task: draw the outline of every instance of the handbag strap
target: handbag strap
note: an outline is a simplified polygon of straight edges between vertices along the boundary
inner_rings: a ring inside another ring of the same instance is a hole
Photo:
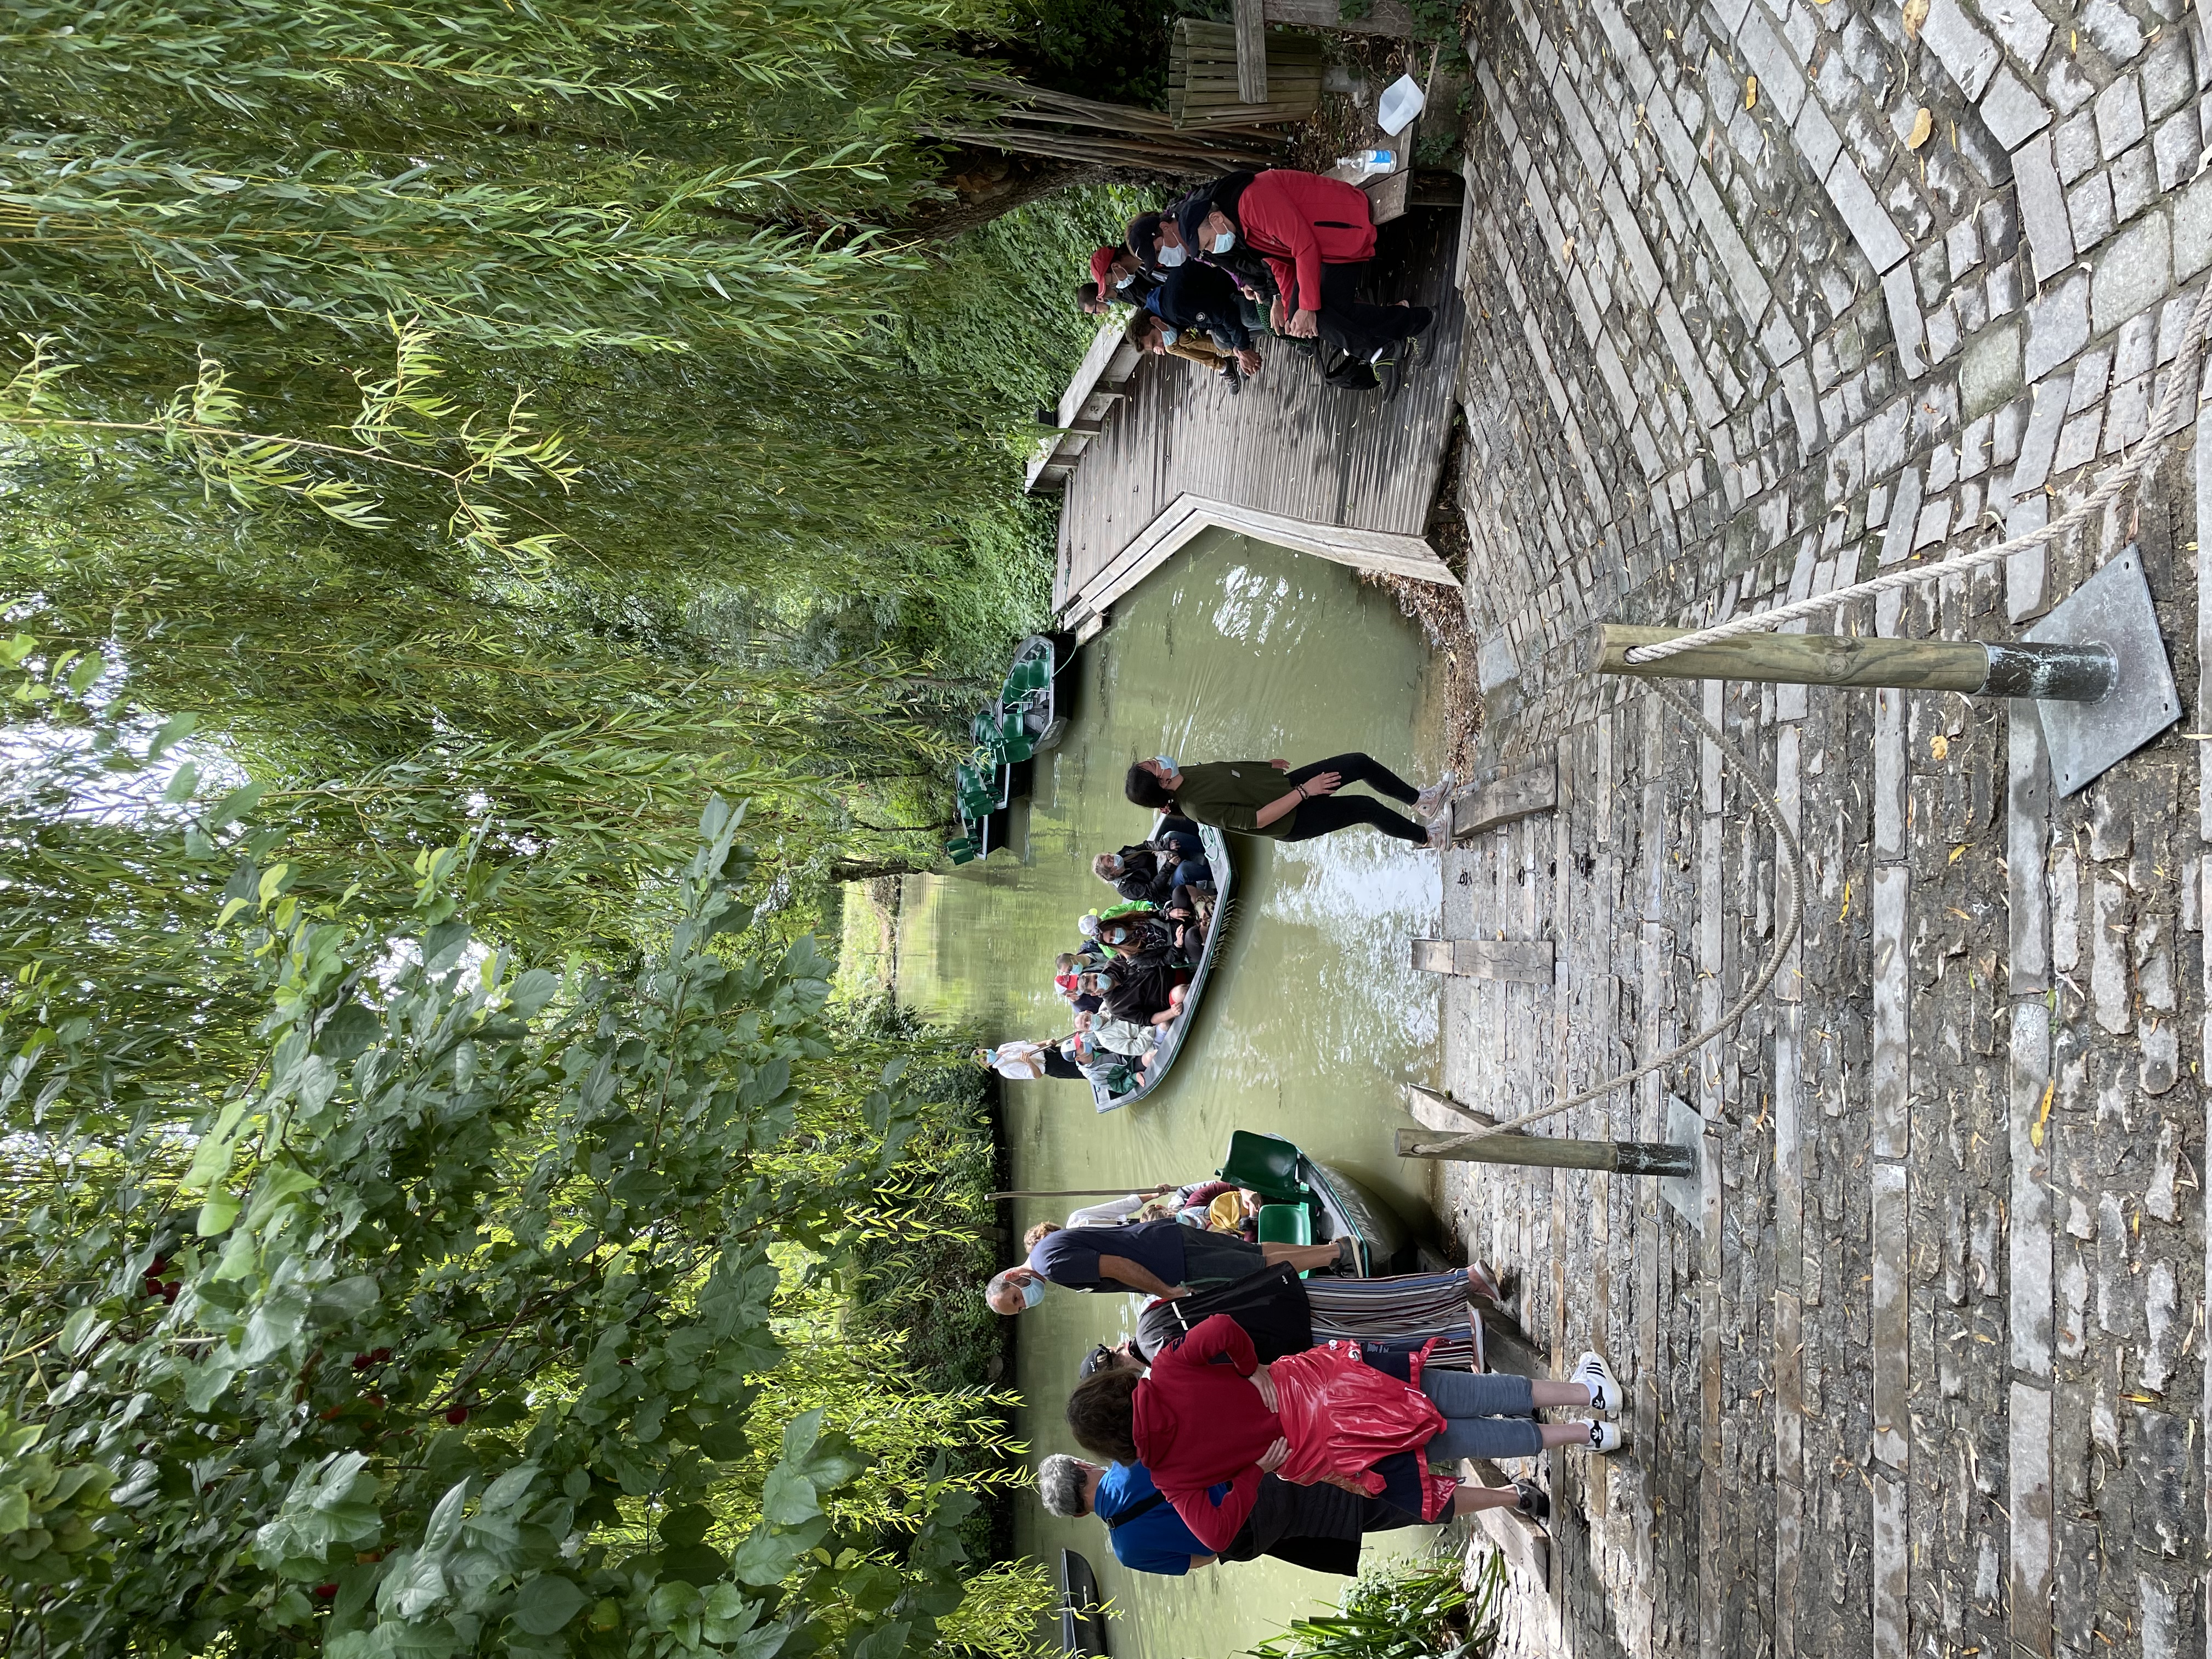
[[[1100,1517],[1110,1530],[1116,1529],[1165,1502],[1164,1495],[1156,1490],[1148,1495],[1121,1509],[1110,1517],[1103,1516]]]

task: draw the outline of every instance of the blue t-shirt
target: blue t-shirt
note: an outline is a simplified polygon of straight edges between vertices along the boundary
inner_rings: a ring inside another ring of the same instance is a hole
[[[1100,1278],[1100,1256],[1108,1254],[1134,1261],[1171,1287],[1182,1285],[1185,1273],[1184,1226],[1174,1219],[1164,1219],[1102,1228],[1062,1228],[1049,1234],[1031,1250],[1026,1264],[1058,1286],[1088,1291],[1130,1290],[1133,1288]]]
[[[1180,1576],[1188,1572],[1191,1559],[1214,1553],[1189,1528],[1171,1504],[1164,1500],[1121,1527],[1109,1528],[1109,1544],[1118,1561],[1133,1570],[1158,1575]],[[1116,1464],[1110,1465],[1097,1487],[1093,1510],[1103,1519],[1109,1519],[1129,1505],[1152,1496],[1158,1491],[1149,1472],[1141,1465]],[[1230,1486],[1224,1481],[1209,1489],[1209,1497],[1217,1505],[1226,1495]]]

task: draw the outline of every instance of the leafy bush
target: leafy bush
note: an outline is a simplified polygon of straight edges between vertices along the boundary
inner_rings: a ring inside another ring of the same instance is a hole
[[[1474,1659],[1492,1650],[1498,1634],[1498,1603],[1505,1586],[1502,1556],[1490,1551],[1472,1591],[1463,1583],[1464,1565],[1455,1557],[1442,1556],[1396,1563],[1364,1571],[1343,1594],[1340,1613],[1292,1621],[1285,1632],[1250,1650],[1261,1659]]]

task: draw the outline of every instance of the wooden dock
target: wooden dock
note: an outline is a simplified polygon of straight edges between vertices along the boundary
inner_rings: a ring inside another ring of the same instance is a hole
[[[1264,371],[1234,398],[1220,380],[1178,359],[1146,358],[1127,371],[1110,404],[1062,412],[1100,427],[1060,441],[1045,482],[1065,478],[1054,599],[1065,627],[1095,633],[1109,605],[1200,531],[1217,524],[1355,566],[1455,583],[1423,538],[1454,415],[1453,394],[1465,316],[1455,287],[1462,214],[1419,209],[1380,230],[1371,296],[1385,303],[1402,297],[1438,310],[1422,355],[1396,400],[1328,388],[1311,361],[1276,343]],[[1085,392],[1114,378],[1110,361],[1102,356]]]

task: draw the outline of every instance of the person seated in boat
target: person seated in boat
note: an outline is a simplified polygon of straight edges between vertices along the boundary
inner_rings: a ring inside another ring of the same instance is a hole
[[[1308,840],[1364,823],[1396,839],[1439,850],[1450,844],[1449,811],[1433,817],[1425,829],[1368,796],[1340,797],[1335,793],[1348,782],[1361,782],[1427,817],[1446,806],[1454,780],[1449,775],[1425,789],[1417,789],[1364,753],[1353,752],[1292,769],[1285,759],[1217,762],[1181,767],[1164,755],[1133,763],[1125,777],[1125,796],[1136,805],[1173,811],[1224,830],[1291,842]]]
[[[1170,1219],[1096,1229],[1070,1229],[1051,1222],[1039,1223],[1024,1238],[1030,1254],[1024,1264],[1003,1270],[988,1283],[985,1301],[1001,1315],[1016,1315],[1041,1299],[1045,1281],[1084,1291],[1119,1291],[1174,1299],[1200,1285],[1237,1279],[1265,1266],[1284,1262],[1300,1271],[1357,1265],[1352,1253],[1333,1245],[1297,1246],[1273,1243],[1259,1244],[1187,1228]]]
[[[1273,1472],[1297,1484],[1326,1484],[1416,1513],[1424,1520],[1516,1503],[1510,1488],[1463,1487],[1455,1476],[1427,1473],[1425,1463],[1455,1467],[1461,1459],[1533,1456],[1544,1449],[1582,1448],[1601,1454],[1620,1448],[1619,1389],[1601,1356],[1587,1352],[1571,1381],[1561,1382],[1431,1367],[1423,1351],[1336,1341],[1262,1364],[1240,1325],[1217,1314],[1158,1352],[1145,1375],[1118,1366],[1099,1370],[1072,1391],[1065,1416],[1077,1443],[1095,1455],[1146,1466],[1162,1492],[1209,1550],[1227,1547],[1255,1510],[1262,1478]],[[1533,1413],[1547,1407],[1595,1412],[1589,1421],[1537,1424]],[[1225,1480],[1232,1490],[1216,1503],[1208,1489]]]
[[[1057,1453],[1042,1461],[1036,1487],[1047,1512],[1066,1520],[1095,1514],[1104,1522],[1115,1559],[1135,1571],[1176,1577],[1218,1563],[1235,1563],[1269,1556],[1316,1571],[1348,1576],[1357,1573],[1363,1535],[1419,1523],[1419,1517],[1376,1499],[1356,1499],[1334,1487],[1295,1486],[1271,1474],[1264,1479],[1253,1512],[1230,1545],[1218,1552],[1208,1550],[1160,1494],[1142,1464],[1097,1464]],[[1208,1492],[1218,1503],[1228,1498],[1227,1483],[1219,1483]],[[1542,1495],[1530,1482],[1529,1490],[1540,1500]]]
[[[1331,1340],[1431,1345],[1428,1364],[1459,1369],[1482,1370],[1470,1302],[1502,1303],[1498,1279],[1479,1261],[1465,1269],[1379,1277],[1318,1276],[1305,1279],[1273,1267],[1183,1298],[1150,1301],[1139,1313],[1134,1336],[1116,1348],[1101,1345],[1081,1364],[1079,1377],[1109,1364],[1149,1364],[1152,1355],[1217,1312],[1232,1317],[1244,1328],[1262,1359],[1273,1359]]]
[[[1068,1039],[1062,1052],[1076,1065],[1084,1079],[1106,1090],[1109,1097],[1131,1092],[1144,1082],[1142,1069],[1127,1056],[1098,1043],[1091,1029],[1086,1024]]]

